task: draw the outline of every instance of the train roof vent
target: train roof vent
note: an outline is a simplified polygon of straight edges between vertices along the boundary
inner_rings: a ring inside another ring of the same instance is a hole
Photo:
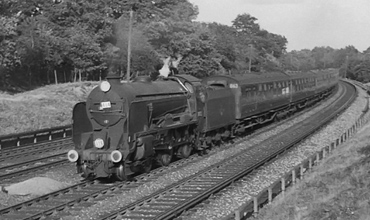
[[[140,76],[136,77],[133,81],[134,82],[151,83],[152,80],[151,79],[149,76]]]

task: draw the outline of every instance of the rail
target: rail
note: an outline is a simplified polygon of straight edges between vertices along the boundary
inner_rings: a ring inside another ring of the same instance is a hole
[[[224,220],[229,220],[233,219],[238,220],[245,219],[254,216],[255,218],[258,214],[260,208],[266,204],[270,204],[274,198],[280,194],[284,196],[287,187],[294,186],[297,180],[302,180],[305,175],[310,171],[311,171],[313,166],[318,165],[321,160],[322,160],[341,144],[345,142],[352,136],[369,120],[369,117],[366,118],[365,116],[369,109],[369,101],[367,98],[367,104],[363,111],[361,115],[352,126],[343,133],[336,139],[330,143],[330,145],[324,147],[304,160],[304,161],[293,168],[289,171],[285,173],[278,179],[269,186],[263,189],[259,194],[255,195],[232,213],[221,219]]]
[[[2,149],[14,147],[18,147],[22,145],[34,144],[37,143],[46,141],[50,141],[63,138],[70,137],[72,134],[72,127],[71,125],[67,125],[65,126],[60,126],[52,128],[42,129],[34,131],[18,133],[19,134],[13,134],[0,136],[0,150]]]

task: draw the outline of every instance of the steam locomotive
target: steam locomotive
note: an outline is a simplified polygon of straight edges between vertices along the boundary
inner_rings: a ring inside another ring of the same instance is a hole
[[[222,140],[230,138],[256,126],[281,118],[327,96],[336,85],[338,81],[338,74],[335,70],[291,75],[281,72],[260,75],[252,74],[236,76],[221,75],[211,76],[201,80],[190,75],[177,75],[154,81],[147,77],[138,77],[130,82],[122,82],[118,76],[110,76],[91,92],[86,101],[76,104],[73,110],[73,141],[76,148],[68,152],[68,159],[76,164],[78,173],[83,172],[84,176],[105,177],[113,176],[120,180],[125,180],[133,174],[150,171],[154,162],[162,166],[168,166],[174,157],[185,158],[189,157],[192,152],[203,152]]]

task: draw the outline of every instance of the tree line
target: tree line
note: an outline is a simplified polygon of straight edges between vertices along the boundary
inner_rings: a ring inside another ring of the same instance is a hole
[[[229,26],[216,23],[195,22],[199,9],[187,0],[157,0],[151,1],[129,0],[3,0],[0,3],[0,90],[18,90],[53,83],[81,80],[98,80],[105,77],[110,72],[125,76],[127,70],[129,33],[131,29],[130,75],[150,75],[158,71],[167,57],[183,57],[177,71],[182,73],[202,77],[215,74],[228,74],[271,71],[288,69],[295,70],[303,70],[330,67],[337,68],[343,66],[342,55],[335,56],[332,54],[342,54],[335,50],[325,48],[324,54],[319,47],[316,52],[303,50],[286,53],[287,39],[283,36],[269,32],[260,27],[256,18],[246,13],[238,15]],[[348,62],[347,69],[359,69],[358,64],[352,66],[352,62],[355,58],[347,49],[343,49]],[[311,63],[304,59],[307,55],[311,58]],[[130,20],[130,10],[133,15]]]
[[[283,55],[281,58],[281,62],[284,63],[285,68],[290,70],[297,71],[305,71],[314,69],[318,69],[335,68],[339,70],[341,76],[362,82],[366,83],[370,82],[370,47],[365,50],[366,51],[361,52],[354,47],[350,45],[340,49],[334,49],[330,47],[316,47],[311,50],[306,49],[298,51],[292,51]]]

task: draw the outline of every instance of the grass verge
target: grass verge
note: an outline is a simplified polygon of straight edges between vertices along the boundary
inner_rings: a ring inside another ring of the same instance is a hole
[[[323,219],[364,220],[370,219],[370,131],[370,123],[368,123],[351,139],[342,145],[328,157],[322,161],[320,165],[314,167],[313,171],[309,174],[300,182],[288,190],[285,196],[278,196],[271,205],[266,206],[260,213],[256,219],[281,220],[298,220],[302,219],[309,220]]]
[[[77,83],[69,83],[54,85],[50,85],[26,92],[13,95],[2,93],[0,93],[0,135],[4,135],[9,134],[36,130],[45,128],[49,128],[58,126],[71,124],[72,120],[72,114],[73,106],[78,102],[85,101],[89,93],[99,82],[79,82]]]

